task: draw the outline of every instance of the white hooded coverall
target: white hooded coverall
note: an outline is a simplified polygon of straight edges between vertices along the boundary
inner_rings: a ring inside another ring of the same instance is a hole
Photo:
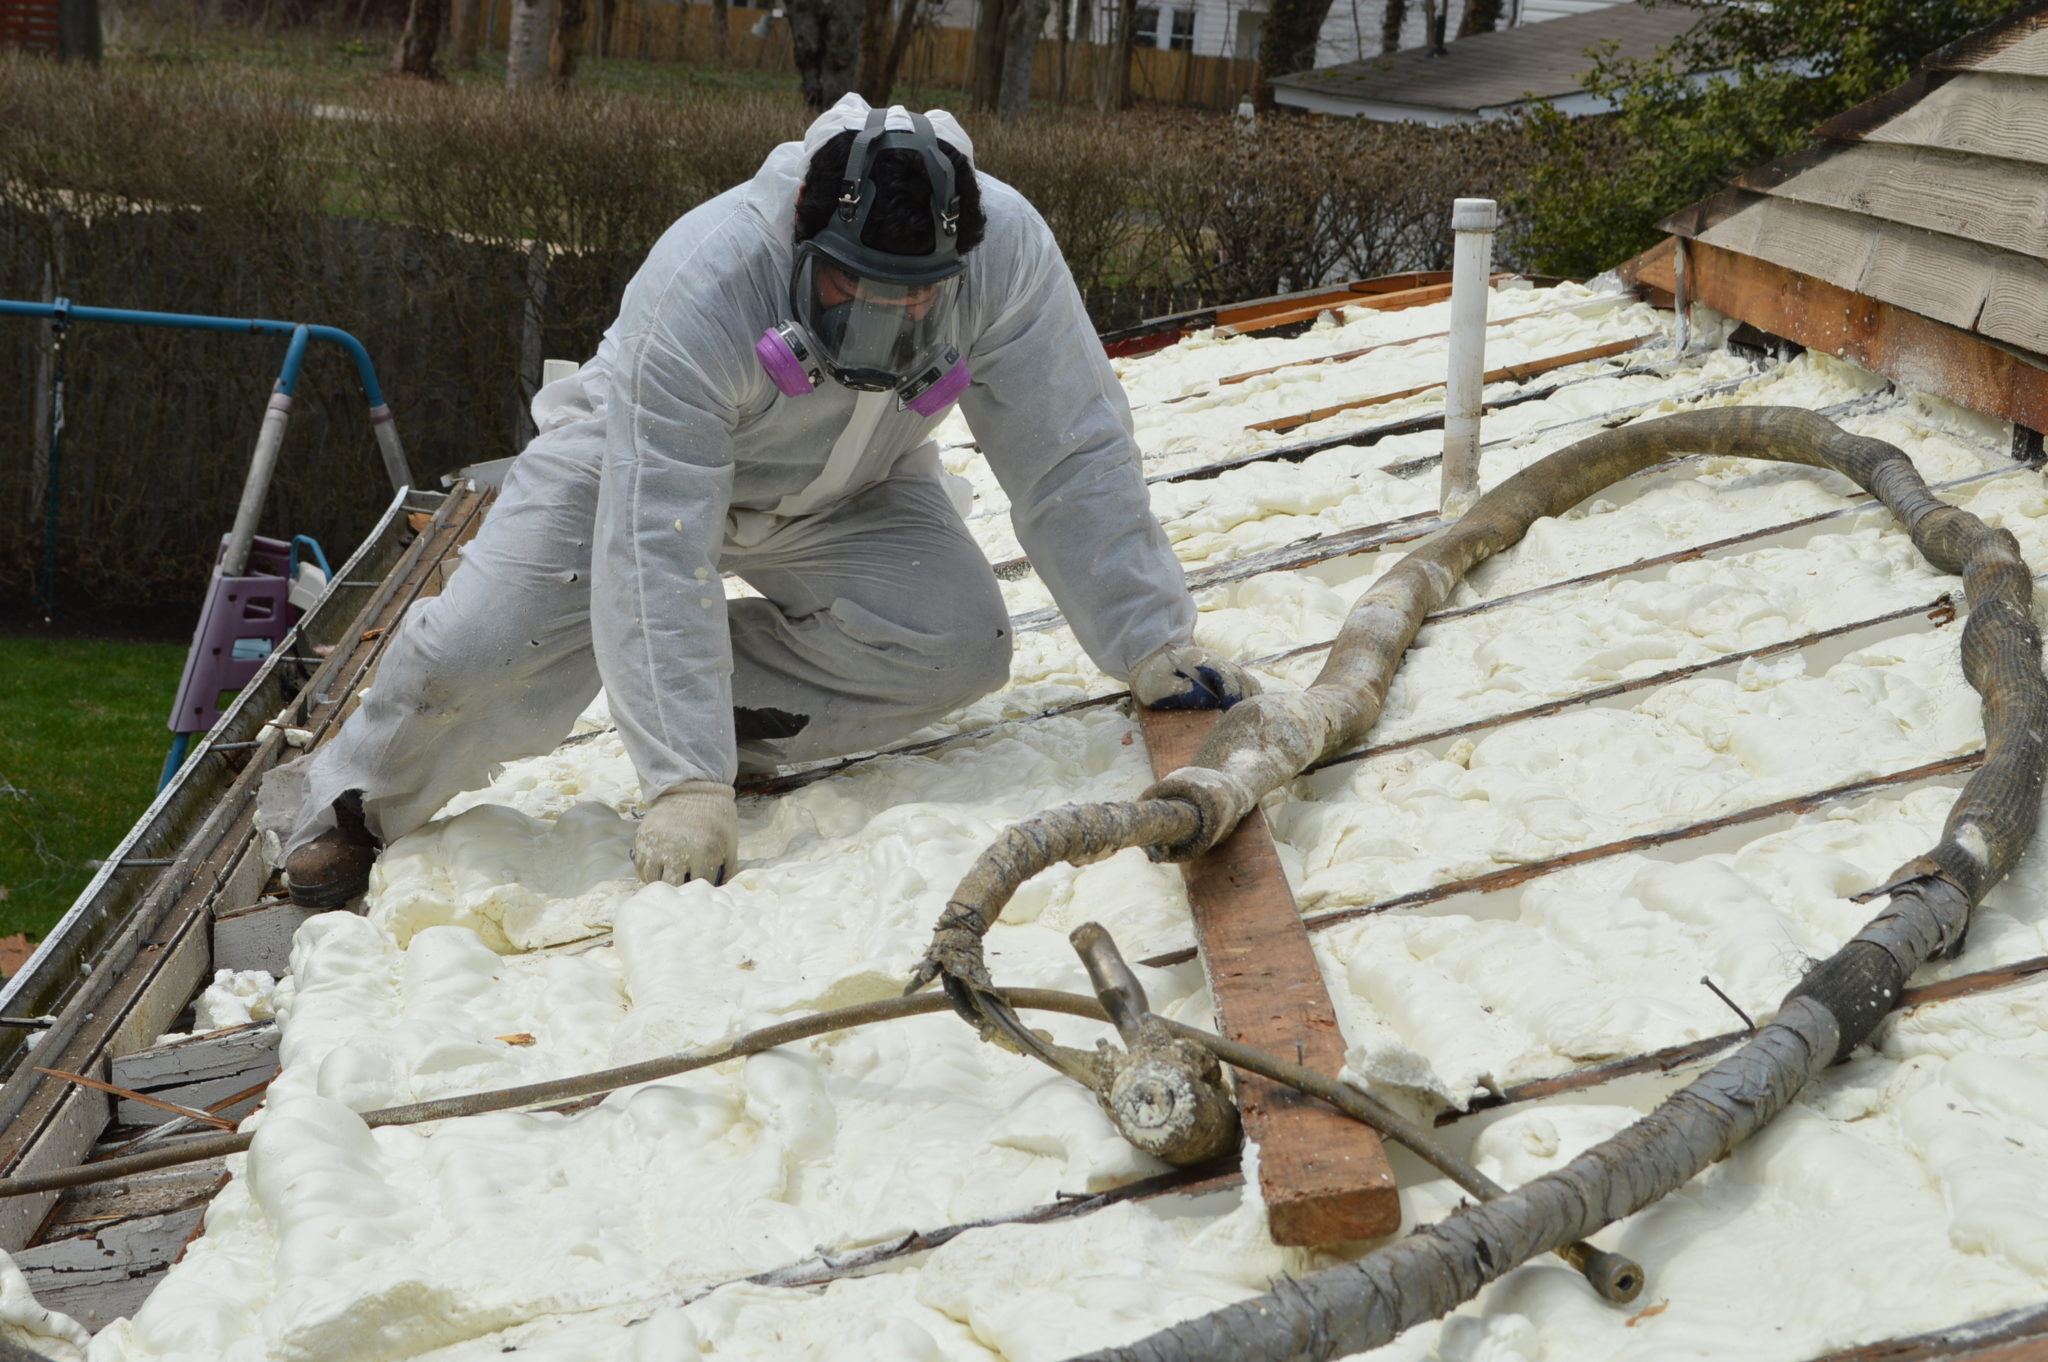
[[[498,762],[553,749],[602,686],[648,802],[686,781],[733,782],[743,755],[754,769],[864,750],[915,730],[1007,681],[1011,626],[993,573],[948,496],[929,435],[937,420],[900,409],[894,394],[855,394],[829,379],[801,398],[781,396],[756,361],[754,341],[788,314],[795,197],[811,152],[839,130],[860,128],[868,106],[851,94],[812,126],[804,142],[777,146],[753,179],[689,211],[664,234],[632,281],[594,359],[535,398],[539,434],[513,463],[500,497],[442,593],[409,609],[361,706],[330,742],[300,763],[280,821],[288,851],[330,826],[333,800],[360,789],[371,829],[388,841],[425,823],[452,794],[481,785]],[[969,255],[953,333],[974,377],[960,404],[984,456],[1010,498],[1018,539],[1094,662],[1119,679],[1152,650],[1189,639],[1195,612],[1178,563],[1148,506],[1126,403],[1047,225],[1016,190],[977,173],[987,233]],[[971,142],[951,117],[931,114],[938,135],[971,157]],[[762,594],[727,602],[720,575],[729,570]]]

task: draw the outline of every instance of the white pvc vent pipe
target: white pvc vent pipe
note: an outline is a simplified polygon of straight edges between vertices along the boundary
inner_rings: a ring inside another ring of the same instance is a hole
[[[1445,517],[1461,515],[1478,496],[1478,467],[1485,342],[1493,235],[1498,221],[1497,204],[1491,199],[1461,198],[1455,201],[1452,216],[1454,240],[1448,374],[1445,395],[1445,415],[1440,506]]]

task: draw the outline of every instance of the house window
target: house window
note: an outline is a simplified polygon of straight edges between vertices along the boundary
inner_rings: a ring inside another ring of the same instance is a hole
[[[1251,61],[1257,58],[1265,14],[1258,11],[1242,11],[1237,15],[1233,47],[1233,57],[1240,61]]]
[[[1158,6],[1145,5],[1135,8],[1132,47],[1156,47],[1160,45],[1158,39],[1161,11]]]
[[[1165,46],[1174,51],[1192,51],[1194,44],[1194,27],[1195,15],[1192,8],[1176,8],[1171,11],[1171,27]]]

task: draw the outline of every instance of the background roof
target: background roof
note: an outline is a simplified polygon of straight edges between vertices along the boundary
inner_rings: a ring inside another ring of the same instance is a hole
[[[1650,57],[1690,29],[1700,17],[1694,9],[1619,4],[1590,12],[1451,41],[1441,57],[1423,47],[1272,79],[1272,85],[1367,102],[1400,104],[1470,113],[1510,104],[1577,93],[1593,63],[1588,50],[1612,41],[1623,58]]]

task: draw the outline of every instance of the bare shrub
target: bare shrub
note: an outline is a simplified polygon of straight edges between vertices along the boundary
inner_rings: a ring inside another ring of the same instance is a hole
[[[0,57],[0,295],[39,295],[47,282],[82,303],[322,322],[355,332],[376,359],[420,480],[517,450],[540,356],[588,357],[650,245],[686,210],[750,176],[773,146],[801,135],[806,116],[793,98],[722,91],[669,98],[581,91],[546,98],[391,81],[341,109],[313,109],[283,85],[238,73],[231,85],[197,70],[79,69]],[[1051,224],[1098,326],[1354,277],[1449,263],[1448,200],[1465,192],[1499,193],[1523,172],[1526,145],[1507,129],[1432,130],[1317,119],[1266,118],[1250,129],[1223,115],[1065,113],[1012,124],[970,118],[980,165],[1019,188]],[[60,581],[74,606],[118,589],[145,599],[192,602],[231,512],[282,345],[243,336],[74,328],[60,511]],[[351,370],[333,354],[310,359],[265,523],[350,546],[388,498]],[[29,440],[41,328],[13,321],[0,330],[0,427],[17,433],[15,456],[0,463],[0,573],[27,584],[40,557],[41,493]]]

